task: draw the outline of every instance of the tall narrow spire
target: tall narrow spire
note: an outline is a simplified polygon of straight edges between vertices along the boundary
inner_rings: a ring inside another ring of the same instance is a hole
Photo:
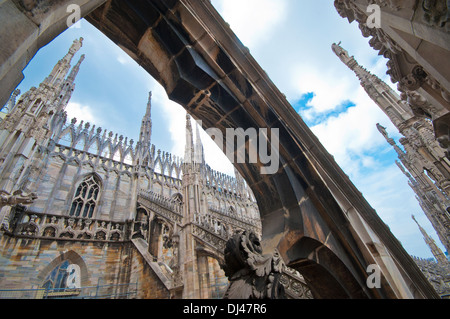
[[[379,78],[358,64],[354,57],[349,55],[347,51],[338,44],[334,43],[332,49],[342,62],[356,74],[362,86],[373,101],[388,117],[393,124],[403,136],[399,141],[403,146],[402,150],[388,134],[385,127],[377,123],[377,128],[389,144],[394,148],[402,165],[397,164],[404,174],[408,171],[409,184],[416,194],[420,205],[436,231],[443,245],[449,250],[450,244],[447,225],[448,207],[448,195],[450,191],[449,170],[448,162],[434,137],[432,123],[425,119],[416,116],[408,103],[402,100],[396,92]]]
[[[73,43],[69,49],[69,51],[64,58],[64,60],[66,60],[70,63],[71,60],[75,54],[79,51],[83,44],[83,40],[84,40],[81,36],[80,38],[73,41]]]
[[[79,72],[81,64],[84,60],[85,59],[85,55],[83,53],[77,63],[71,70],[67,78],[62,84],[65,84],[60,87],[60,92],[56,95],[61,97],[57,107],[57,111],[60,111],[64,109],[68,104],[71,98],[73,92],[75,88],[75,79]]]
[[[369,96],[390,119],[395,126],[401,131],[402,127],[401,126],[404,122],[410,119],[414,116],[411,109],[400,97],[395,91],[379,78],[360,65],[358,63],[353,56],[349,56],[348,51],[342,48],[339,41],[339,44],[333,43],[332,48],[333,52],[337,55],[342,62],[355,73],[360,81],[361,85],[365,90]]]
[[[140,135],[140,142],[141,144],[150,147],[152,129],[151,110],[151,108],[152,92],[150,90],[146,109],[146,112],[142,120]]]
[[[199,126],[197,122],[196,125],[196,134],[195,153],[195,162],[200,164],[204,164],[205,162],[204,155],[204,151],[203,146],[200,135]]]
[[[394,149],[397,153],[399,158],[405,166],[405,157],[406,155],[404,151],[395,143],[394,139],[390,138],[386,130],[386,128],[377,123],[377,128],[379,131],[384,137],[389,144],[393,146]]]
[[[186,139],[185,150],[184,163],[192,163],[194,159],[194,151],[193,134],[191,122],[191,118],[189,114],[187,114],[186,117]]]
[[[73,83],[75,80],[76,76],[77,76],[80,69],[80,66],[83,61],[84,61],[85,57],[84,53],[80,58],[76,65],[73,67],[67,79],[69,82]]]
[[[412,215],[412,219],[415,221],[419,228],[421,232],[426,243],[430,249],[433,255],[436,259],[438,263],[444,265],[448,263],[448,260],[445,255],[435,242],[427,233],[417,221],[414,215]]]
[[[58,62],[54,67],[52,71],[48,77],[44,81],[45,84],[57,87],[57,86],[62,84],[64,81],[66,76],[70,69],[70,65],[73,58],[75,54],[79,51],[82,46],[83,42],[83,38],[74,40],[67,54],[60,60]]]
[[[146,111],[145,117],[149,119],[150,119],[151,115],[151,108],[152,104],[151,106],[152,97],[152,93],[150,90],[149,94],[147,106]]]
[[[376,126],[378,130],[383,136],[390,145],[394,145],[395,143],[395,141],[391,138],[389,136],[386,130],[386,127],[384,127],[378,123],[377,122]]]

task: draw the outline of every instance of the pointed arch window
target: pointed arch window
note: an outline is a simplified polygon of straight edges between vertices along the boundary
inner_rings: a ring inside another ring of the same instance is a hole
[[[176,204],[181,205],[183,204],[183,196],[179,193],[177,193],[172,196],[172,199]]]
[[[98,178],[94,175],[90,175],[85,178],[80,184],[77,189],[72,203],[69,215],[75,217],[92,218],[99,199],[99,194],[101,190],[100,182]]]
[[[46,278],[42,287],[46,289],[46,290],[57,289],[61,289],[66,288],[67,270],[69,266],[69,261],[66,260],[53,269],[49,275]]]

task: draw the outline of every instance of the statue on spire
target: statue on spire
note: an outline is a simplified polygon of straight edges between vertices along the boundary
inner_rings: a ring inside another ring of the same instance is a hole
[[[386,130],[386,127],[381,126],[378,122],[376,125],[378,130],[384,137],[388,142],[389,144],[394,145],[395,143],[393,139],[389,137],[389,136]]]
[[[73,55],[71,56],[75,55],[75,53],[79,51],[83,44],[83,40],[84,40],[81,36],[80,39],[78,39],[74,40],[72,45],[69,50],[69,54]]]

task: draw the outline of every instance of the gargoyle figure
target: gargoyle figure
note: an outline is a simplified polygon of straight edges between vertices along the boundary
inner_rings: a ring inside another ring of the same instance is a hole
[[[3,190],[0,190],[0,208],[4,206],[12,206],[18,204],[24,204],[24,205],[33,203],[36,198],[37,200],[37,195],[34,193],[23,193],[22,190],[17,190],[15,191],[11,194]]]
[[[224,299],[285,299],[284,286],[281,284],[280,279],[284,264],[278,252],[263,255],[260,241],[253,232],[236,232],[227,242],[224,253],[225,257],[225,263],[222,267],[230,282],[229,286],[225,294]]]

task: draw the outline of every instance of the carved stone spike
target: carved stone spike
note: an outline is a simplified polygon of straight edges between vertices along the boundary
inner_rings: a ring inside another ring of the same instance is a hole
[[[424,21],[430,25],[435,27],[442,28],[446,27],[446,25],[450,18],[448,3],[448,1],[444,0],[422,0],[422,9],[424,10],[423,17]]]

